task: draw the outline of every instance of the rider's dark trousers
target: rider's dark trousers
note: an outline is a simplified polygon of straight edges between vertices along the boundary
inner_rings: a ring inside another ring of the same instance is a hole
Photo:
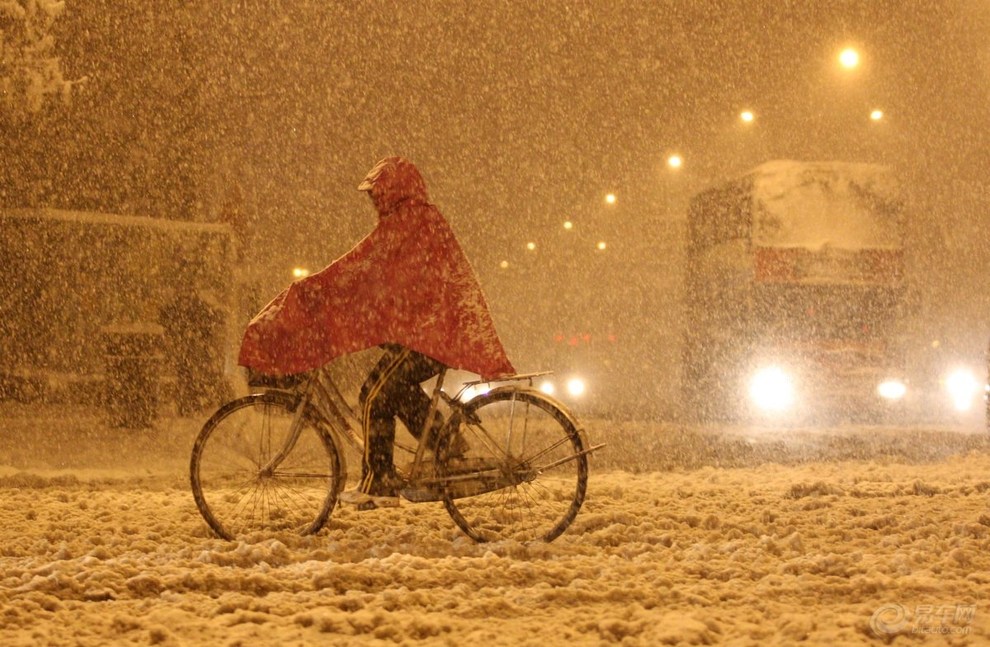
[[[443,369],[443,364],[420,353],[395,345],[388,345],[384,354],[370,373],[361,389],[359,402],[366,439],[360,490],[373,495],[391,495],[394,480],[393,451],[396,418],[400,419],[408,430],[417,438],[421,435],[430,407],[430,398],[420,384],[436,375]],[[436,413],[433,424],[435,430],[442,422],[442,417]]]

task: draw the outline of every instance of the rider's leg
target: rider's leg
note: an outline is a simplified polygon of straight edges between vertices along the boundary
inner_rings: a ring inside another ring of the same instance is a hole
[[[400,386],[398,384],[393,392],[396,409],[396,414],[413,436],[419,439],[425,427],[432,399],[423,390],[418,381]],[[431,450],[437,441],[436,432],[444,425],[444,417],[440,411],[435,411],[430,425],[431,429]]]
[[[426,427],[427,415],[430,409],[431,399],[421,386],[421,383],[437,375],[444,367],[441,363],[421,354],[414,352],[405,367],[406,382],[402,385],[394,384],[393,399],[397,409],[397,415],[409,431],[418,439]],[[429,428],[431,433],[428,449],[434,452],[439,439],[438,432],[446,423],[443,415],[439,410],[435,412]],[[466,449],[466,443],[458,431],[454,431],[455,437],[450,446],[448,457],[458,457],[463,455]]]
[[[412,352],[404,365],[401,373],[393,383],[393,400],[397,415],[412,435],[418,439],[422,435],[431,403],[431,399],[420,384],[438,375],[445,366],[440,362],[417,352]],[[441,411],[435,411],[431,422],[432,432],[436,431],[443,425],[444,419]]]
[[[358,490],[362,492],[377,495],[388,486],[395,486],[385,482],[393,480],[394,472],[392,462],[395,427],[395,412],[390,402],[389,393],[389,385],[407,358],[410,351],[405,350],[400,347],[389,346],[369,375],[361,389],[359,400],[365,437],[365,449],[362,462],[362,475]]]
[[[432,400],[422,388],[421,383],[437,375],[443,368],[443,364],[418,352],[390,345],[363,385],[359,399],[366,436],[366,443],[360,491],[378,496],[389,496],[393,494],[396,480],[393,463],[393,448],[396,416],[400,419],[413,436],[419,438],[425,425]],[[442,414],[437,410],[431,424],[434,433],[445,423]]]
[[[362,462],[362,479],[358,489],[363,492],[375,496],[395,496],[396,481],[393,464],[393,447],[395,431],[395,423],[393,417],[379,418],[372,417],[368,422],[364,456]]]
[[[374,396],[375,401],[372,412],[374,417],[398,417],[413,436],[418,439],[423,431],[431,400],[420,384],[436,376],[445,367],[440,362],[417,352],[405,349],[394,351],[390,349],[373,372],[378,374],[378,382],[367,389],[362,389],[362,409],[367,406],[366,402]],[[434,430],[439,429],[445,420],[438,410],[434,415],[432,426]],[[393,362],[386,360],[399,357],[399,362],[393,366]]]

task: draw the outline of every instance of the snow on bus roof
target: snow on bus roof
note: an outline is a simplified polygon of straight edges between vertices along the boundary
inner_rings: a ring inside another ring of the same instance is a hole
[[[801,162],[783,160],[764,163],[742,176],[752,187],[752,239],[754,245],[769,247],[797,247],[816,250],[825,247],[850,250],[865,249],[896,249],[902,246],[902,217],[899,186],[890,170],[886,166],[863,163],[831,162]]]

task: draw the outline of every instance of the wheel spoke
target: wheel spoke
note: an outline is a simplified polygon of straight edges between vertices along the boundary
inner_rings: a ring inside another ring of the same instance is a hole
[[[207,422],[196,441],[190,466],[193,491],[197,505],[205,520],[218,535],[227,539],[257,531],[290,530],[304,534],[315,532],[322,527],[335,505],[340,462],[331,436],[308,416],[304,418],[296,440],[290,445],[293,421],[301,422],[293,413],[298,403],[294,397],[278,391],[239,399],[225,406]],[[284,452],[283,447],[291,447],[275,467],[271,465],[272,458]]]
[[[564,531],[576,515],[583,501],[587,476],[587,460],[580,437],[568,416],[558,409],[553,402],[534,392],[507,389],[490,393],[469,403],[465,418],[473,423],[467,426],[468,457],[503,464],[498,477],[488,488],[503,482],[502,488],[486,491],[482,484],[472,490],[470,481],[483,479],[483,472],[449,475],[444,503],[455,522],[466,534],[479,541],[506,539],[550,541]],[[449,463],[442,457],[441,468]],[[482,492],[473,496],[465,496],[471,492]]]

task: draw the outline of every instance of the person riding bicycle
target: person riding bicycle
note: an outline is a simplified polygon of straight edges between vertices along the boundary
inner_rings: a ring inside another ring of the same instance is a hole
[[[387,157],[373,166],[357,189],[367,192],[380,218],[375,228],[350,251],[316,274],[296,281],[269,303],[247,326],[239,355],[239,364],[268,375],[287,375],[313,370],[342,355],[380,345],[386,351],[361,388],[360,405],[366,441],[359,487],[341,497],[366,509],[397,503],[393,451],[396,417],[416,436],[424,428],[431,401],[420,385],[446,367],[467,370],[487,379],[515,373],[497,334],[487,303],[472,269],[445,218],[429,200],[423,176],[411,162],[401,157]],[[435,430],[443,422],[438,413],[431,424]]]

